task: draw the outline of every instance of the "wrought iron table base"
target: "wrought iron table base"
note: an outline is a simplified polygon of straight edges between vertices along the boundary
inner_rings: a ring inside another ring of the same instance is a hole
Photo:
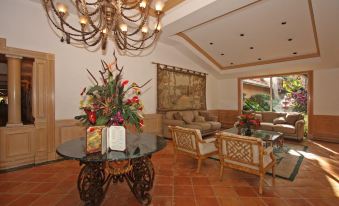
[[[149,157],[139,157],[141,158],[131,159],[130,162],[130,168],[125,172],[118,174],[109,173],[105,170],[106,162],[80,162],[80,164],[85,164],[82,168],[78,177],[78,183],[77,183],[80,199],[86,203],[84,204],[90,206],[95,205],[100,205],[111,182],[115,184],[115,183],[122,182],[126,181],[131,190],[138,201],[143,205],[150,205],[152,198],[149,192],[153,188],[154,174],[154,170],[153,165]]]

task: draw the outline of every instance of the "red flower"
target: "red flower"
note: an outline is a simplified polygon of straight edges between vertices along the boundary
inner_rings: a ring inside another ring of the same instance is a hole
[[[88,121],[92,124],[94,125],[96,122],[96,112],[91,110],[85,109],[84,111],[86,112]]]
[[[132,100],[131,99],[127,99],[126,104],[129,104],[127,105],[132,104]]]
[[[139,126],[142,127],[144,126],[144,122],[142,118],[139,122]]]
[[[122,87],[126,86],[129,82],[128,80],[123,80],[125,81],[122,81],[121,85]]]
[[[132,102],[135,103],[139,103],[139,99],[138,96],[134,96],[132,99]]]
[[[240,120],[239,125],[243,126],[245,124],[243,123],[245,122],[241,121]]]

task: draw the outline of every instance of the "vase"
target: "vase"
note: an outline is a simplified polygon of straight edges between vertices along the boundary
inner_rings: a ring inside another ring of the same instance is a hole
[[[247,127],[245,131],[245,136],[251,136],[252,134],[251,128],[249,127]]]

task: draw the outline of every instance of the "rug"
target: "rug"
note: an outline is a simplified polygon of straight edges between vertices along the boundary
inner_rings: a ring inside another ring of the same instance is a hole
[[[304,159],[303,152],[307,151],[308,147],[303,145],[300,145],[285,143],[283,147],[278,148],[274,148],[274,152],[276,159],[276,177],[282,178],[285,179],[292,181],[296,178],[297,175],[303,160]],[[217,156],[214,156],[210,159],[219,160]],[[268,172],[269,175],[272,172]]]

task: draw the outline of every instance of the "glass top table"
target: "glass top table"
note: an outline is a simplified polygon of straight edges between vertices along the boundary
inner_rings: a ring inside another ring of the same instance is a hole
[[[114,151],[109,151],[104,154],[92,154],[86,155],[85,138],[71,140],[58,146],[56,152],[65,159],[79,161],[82,166],[77,181],[77,186],[80,198],[86,205],[100,205],[109,187],[110,183],[116,184],[122,182],[126,182],[137,200],[143,205],[147,205],[151,204],[152,197],[150,192],[153,187],[155,173],[151,159],[152,154],[165,148],[167,142],[164,138],[151,134],[141,133],[143,134],[135,134],[127,133],[126,137],[127,143],[127,148],[124,152]]]
[[[56,151],[58,155],[59,155],[66,159],[71,159],[78,160],[82,162],[89,162],[118,161],[132,159],[150,155],[162,149],[166,146],[166,141],[163,137],[159,137],[155,135],[151,134],[135,134],[127,133],[127,148],[124,152],[116,151],[109,151],[104,154],[86,154],[86,143],[85,138],[75,139],[64,143],[58,147]]]
[[[269,144],[277,144],[278,146],[282,146],[283,144],[283,133],[279,132],[263,130],[252,130],[252,134],[251,137],[254,137],[262,139],[265,142],[267,147]],[[239,134],[239,129],[234,127],[229,129],[223,130],[220,132],[228,132],[234,134]]]

